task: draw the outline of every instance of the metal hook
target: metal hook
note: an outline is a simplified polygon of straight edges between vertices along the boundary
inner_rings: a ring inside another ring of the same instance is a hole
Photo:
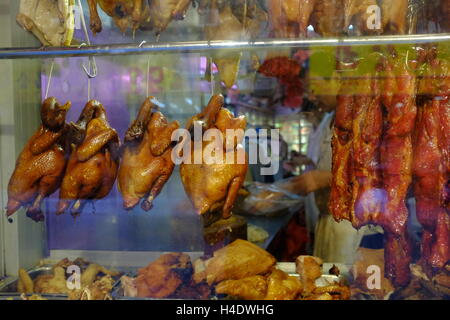
[[[89,70],[86,68],[84,64],[82,66],[85,72],[89,78],[94,78],[96,77],[98,73],[97,72],[97,66],[95,60],[96,59],[92,56],[90,56],[89,59]]]
[[[144,40],[139,44],[139,46],[137,47],[141,48],[142,46],[143,45],[147,42]]]

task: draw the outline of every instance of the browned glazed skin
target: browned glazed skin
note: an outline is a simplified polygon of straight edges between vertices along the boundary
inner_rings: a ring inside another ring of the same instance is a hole
[[[41,116],[42,124],[33,136],[30,138],[17,159],[15,169],[10,179],[8,186],[8,201],[6,211],[7,216],[14,214],[19,208],[23,206],[27,208],[27,216],[36,221],[41,221],[45,218],[40,207],[44,198],[50,195],[59,188],[66,164],[64,140],[68,127],[65,121],[66,114],[71,105],[70,101],[61,106],[53,96],[45,100],[41,107]]]
[[[231,216],[231,211],[238,192],[244,181],[248,166],[248,161],[246,157],[244,164],[237,164],[237,151],[235,155],[234,163],[212,164],[206,164],[204,160],[201,164],[194,164],[194,158],[196,153],[203,152],[208,145],[213,142],[204,142],[200,144],[200,148],[195,149],[195,145],[192,141],[191,146],[191,164],[182,163],[180,169],[180,174],[184,188],[198,214],[203,215],[207,213],[220,212],[223,218],[227,218]],[[192,129],[194,122],[199,121],[202,125],[204,130],[214,128],[220,130],[224,135],[226,129],[246,129],[246,121],[244,117],[234,118],[230,112],[223,108],[224,99],[222,95],[215,95],[211,99],[207,107],[199,114],[190,119],[187,125],[188,130]],[[225,141],[223,153],[225,159],[227,152],[236,151],[237,143],[241,143],[243,136],[236,141]]]
[[[109,16],[111,17],[123,34],[129,27],[134,31],[138,29],[141,26],[148,22],[149,18],[149,10],[147,0],[87,0],[88,2],[90,14],[90,28],[94,35],[102,31],[102,23],[98,13],[97,4]]]
[[[310,23],[311,16],[318,0],[269,0],[268,5],[269,17],[273,36],[277,38],[290,38],[305,37],[307,33],[307,28]]]
[[[413,166],[415,182],[414,189],[416,199],[417,217],[423,227],[421,264],[429,276],[444,266],[450,259],[450,210],[449,203],[450,171],[450,105],[449,101],[450,91],[450,78],[449,74],[450,68],[448,61],[436,57],[434,49],[430,49],[428,56],[426,70],[420,82],[420,99],[417,123]]]
[[[116,131],[110,127],[106,118],[106,113],[104,108],[101,103],[95,100],[92,100],[87,103],[77,124],[83,129],[83,125],[86,125],[82,140],[77,144],[72,144],[73,148],[62,183],[60,193],[56,214],[62,214],[73,205],[71,209],[71,214],[75,216],[79,215],[87,200],[91,200],[100,199],[106,196],[112,188],[116,178],[119,164],[118,154],[118,150],[120,142]]]
[[[150,13],[150,17],[149,28],[154,30],[157,35],[165,30],[172,20],[183,20],[188,9],[193,0],[148,0]]]
[[[177,121],[168,123],[165,117],[159,112],[155,111],[154,97],[148,97],[142,105],[137,117],[126,133],[124,144],[124,150],[118,176],[119,189],[123,196],[123,207],[128,210],[134,208],[143,198],[142,208],[147,211],[151,210],[153,200],[160,192],[170,177],[175,166],[171,158],[172,148],[171,134],[180,127]]]

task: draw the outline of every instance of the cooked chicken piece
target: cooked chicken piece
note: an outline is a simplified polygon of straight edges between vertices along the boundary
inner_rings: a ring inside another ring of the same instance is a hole
[[[337,36],[341,35],[344,31],[344,0],[317,0],[314,10],[312,18],[312,24],[316,32],[320,34],[324,37],[330,37]]]
[[[157,35],[164,31],[172,20],[183,20],[188,9],[190,5],[193,0],[148,0],[150,9],[150,20],[149,27],[154,30]]]
[[[115,281],[110,275],[106,275],[95,281],[86,286],[83,286],[81,289],[71,290],[68,295],[68,300],[104,300],[111,299],[110,295]]]
[[[291,276],[284,272],[278,269],[274,269],[267,279],[267,294],[264,300],[294,300],[302,291],[302,285],[300,281],[297,277]]]
[[[90,100],[86,105],[80,117],[77,125],[71,125],[85,133],[83,138],[79,137],[73,138],[72,151],[61,187],[59,201],[56,214],[62,214],[74,203],[70,213],[75,216],[79,215],[87,201],[91,200],[100,199],[108,195],[113,186],[117,174],[119,158],[118,151],[120,142],[116,131],[109,126],[106,116],[106,112],[102,104],[94,100]]]
[[[373,29],[373,30],[368,28],[368,22],[372,13],[367,9],[371,6],[377,6],[377,0],[344,0],[344,30],[347,30],[351,24],[356,30],[358,34],[378,33],[382,33],[382,25],[379,30]]]
[[[383,0],[381,5],[382,19],[382,23],[385,34],[407,34],[407,22],[408,4],[408,0]]]
[[[88,2],[90,14],[90,28],[94,35],[102,31],[102,23],[97,10],[97,3],[107,15],[113,18],[113,20],[122,33],[125,33],[130,26],[132,28],[133,32],[150,21],[150,12],[147,0],[87,0]]]
[[[349,300],[351,295],[350,288],[344,285],[339,284],[335,284],[333,285],[322,287],[318,287],[314,290],[313,294],[315,295],[322,296],[327,293],[331,295],[332,296],[334,300]]]
[[[114,277],[119,275],[120,273],[116,271],[109,270],[102,266],[97,264],[90,264],[86,270],[81,274],[81,279],[80,279],[82,288],[83,287],[85,287],[89,286],[94,283],[99,273],[104,273],[102,274],[110,276]]]
[[[221,282],[216,286],[215,290],[217,294],[226,294],[232,296],[238,297],[245,300],[262,300],[266,297],[267,291],[267,282],[265,277],[260,275],[256,275],[237,280],[226,280]]]
[[[316,288],[315,281],[322,276],[322,268],[323,262],[320,258],[312,256],[299,256],[296,260],[296,271],[299,275],[300,279],[304,292],[306,295],[313,292]]]
[[[36,278],[34,282],[34,293],[59,294],[65,294],[70,291],[67,285],[65,272],[64,268],[60,267],[55,267],[53,275],[41,275]]]
[[[43,103],[41,109],[41,118],[42,124],[36,132],[29,140],[18,157],[15,169],[10,179],[8,186],[8,201],[6,210],[7,216],[11,216],[22,206],[27,207],[27,216],[36,221],[40,221],[44,219],[44,215],[41,210],[41,204],[43,200],[54,192],[59,188],[66,164],[65,153],[65,145],[64,140],[69,127],[65,122],[66,114],[71,105],[70,101],[64,105],[60,105],[55,98],[49,97]]]
[[[209,129],[217,129],[211,132],[220,133],[222,141],[207,141],[195,142],[187,141],[190,145],[190,164],[183,162],[180,168],[180,173],[184,188],[198,214],[203,215],[218,212],[225,218],[230,217],[232,208],[238,192],[244,181],[248,166],[247,156],[241,144],[246,126],[246,121],[244,115],[236,118],[227,109],[223,108],[224,99],[222,95],[215,95],[211,99],[207,107],[199,114],[190,119],[186,129],[195,131],[195,127],[199,126],[205,131]],[[236,137],[227,138],[227,129],[232,130]]]
[[[270,271],[276,260],[273,256],[261,248],[245,240],[238,239],[226,246],[214,252],[214,256],[204,262],[206,268],[202,271],[196,268],[196,273],[199,272],[198,274],[194,274],[194,281],[199,282],[205,279],[209,285],[226,280],[236,280],[245,278],[251,276],[264,274]]]
[[[126,297],[137,297],[138,295],[138,293],[136,283],[136,279],[131,277],[126,276],[122,276],[120,279],[121,286],[123,290],[123,295]]]
[[[124,150],[118,176],[119,188],[124,200],[123,203],[125,209],[130,209],[134,207],[143,199],[142,208],[147,211],[151,209],[153,200],[160,192],[170,177],[175,166],[171,158],[172,148],[171,136],[174,131],[179,128],[179,123],[175,121],[169,124],[163,114],[153,110],[156,106],[157,101],[154,97],[150,97],[145,100],[136,119],[130,127],[125,135]]]
[[[139,270],[137,278],[135,280],[135,284],[137,288],[137,296],[140,297],[161,298],[165,298],[175,293],[178,288],[185,282],[190,281],[193,269],[190,258],[187,254],[181,253],[171,253],[162,255],[156,260],[144,268]]]
[[[279,38],[291,38],[306,37],[307,33],[307,28],[310,24],[310,19],[314,9],[315,5],[318,0],[269,0],[268,5],[269,17],[271,25],[271,29],[274,37]]]
[[[58,46],[69,46],[72,40],[75,26],[75,21],[73,11],[74,0],[21,0],[19,12],[16,18],[18,23],[25,29],[33,33],[40,41],[43,45]]]
[[[30,294],[34,292],[34,283],[33,281],[26,270],[22,268],[20,268],[18,272],[19,277],[18,286],[18,292],[28,294]]]

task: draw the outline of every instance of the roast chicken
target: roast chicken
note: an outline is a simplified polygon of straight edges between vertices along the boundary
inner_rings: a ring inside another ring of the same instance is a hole
[[[160,192],[170,177],[175,166],[171,158],[172,148],[171,136],[174,131],[179,128],[179,123],[175,121],[169,124],[163,114],[155,110],[157,101],[154,97],[150,97],[145,100],[136,119],[127,131],[124,141],[124,149],[118,176],[119,189],[123,196],[123,205],[125,209],[130,209],[134,207],[143,199],[142,208],[147,211],[151,209],[153,200]]]
[[[87,0],[88,2],[90,14],[90,28],[94,35],[102,31],[102,22],[98,14],[97,3],[105,13],[112,18],[115,23],[122,33],[125,33],[129,27],[134,31],[150,22],[150,13],[147,0]]]
[[[309,26],[312,13],[318,0],[268,0],[268,6],[271,29],[274,37],[279,38],[290,38],[305,37],[307,32],[307,27]]]
[[[202,141],[201,137],[192,137],[198,141],[184,141],[189,144],[190,154],[181,165],[180,170],[181,177],[184,188],[198,214],[203,215],[217,212],[225,219],[230,217],[232,208],[238,192],[244,181],[248,166],[247,156],[241,144],[246,126],[246,120],[244,116],[235,118],[228,109],[223,108],[224,100],[223,95],[215,95],[211,99],[207,107],[199,114],[190,119],[187,125],[187,129],[195,133],[196,127],[207,133],[219,132],[221,139],[216,138],[209,141]],[[236,138],[231,138],[226,134],[227,128],[236,133]],[[217,129],[214,131],[205,131],[209,129]]]
[[[73,11],[74,0],[20,0],[20,8],[16,18],[18,23],[25,29],[34,34],[40,41],[44,45],[49,46],[67,46],[71,44],[75,27],[75,21]]]
[[[157,35],[164,31],[172,20],[183,20],[188,9],[193,0],[148,0],[150,13],[150,19],[148,27],[154,30]]]
[[[241,15],[237,14],[238,10],[233,11],[233,3],[228,1],[221,4],[220,0],[211,0],[208,13],[208,21],[205,27],[205,32],[207,39],[211,41],[220,40],[245,41],[255,37],[264,23],[268,19],[266,14],[260,7],[255,6],[251,19],[246,13],[245,18]],[[234,85],[237,79],[242,52],[234,50],[221,50],[212,53],[212,60],[216,65],[219,72],[219,76],[225,87],[229,89]],[[235,8],[243,8],[235,4]]]
[[[70,208],[73,216],[79,215],[87,201],[91,200],[100,199],[108,195],[116,179],[119,163],[119,151],[120,141],[117,133],[114,129],[110,127],[106,117],[106,112],[102,104],[95,100],[91,100],[86,105],[77,123],[71,125],[79,130],[70,139],[72,150],[61,186],[59,200],[56,213],[61,214]]]
[[[42,124],[36,132],[29,140],[18,157],[15,168],[8,185],[8,201],[6,210],[7,216],[11,216],[22,206],[27,209],[27,216],[36,221],[40,221],[45,218],[41,210],[41,204],[45,197],[49,196],[59,188],[64,172],[66,166],[65,147],[65,137],[68,131],[68,126],[65,121],[66,114],[71,105],[70,101],[64,105],[60,105],[54,96],[45,100],[41,107],[41,118]]]

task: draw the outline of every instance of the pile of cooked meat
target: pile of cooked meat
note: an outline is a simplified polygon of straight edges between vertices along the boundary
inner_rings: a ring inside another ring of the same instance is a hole
[[[412,244],[407,230],[410,214],[406,204],[408,192],[412,191],[416,200],[416,215],[423,228],[420,263],[430,277],[444,267],[450,259],[450,213],[449,209],[450,165],[450,107],[449,103],[450,83],[448,58],[439,56],[435,47],[425,49],[405,50],[389,50],[385,52],[376,52],[358,62],[354,69],[346,72],[342,80],[338,100],[332,145],[333,152],[332,165],[333,177],[329,207],[336,220],[350,220],[356,229],[368,224],[375,224],[383,227],[385,236],[385,273],[395,286],[406,286],[410,279],[410,264],[412,260]],[[366,68],[371,64],[376,68]]]
[[[172,253],[164,254],[144,268],[139,270],[136,277],[122,276],[121,281],[124,296],[130,297],[153,298],[208,299],[214,296],[244,299],[249,300],[346,300],[350,298],[350,289],[340,281],[336,281],[325,286],[316,286],[316,280],[322,276],[322,262],[319,258],[310,256],[298,256],[296,263],[296,275],[290,275],[276,267],[276,259],[263,249],[247,241],[239,239],[216,251],[212,257],[208,259],[199,258],[192,263],[188,255],[181,253]]]

